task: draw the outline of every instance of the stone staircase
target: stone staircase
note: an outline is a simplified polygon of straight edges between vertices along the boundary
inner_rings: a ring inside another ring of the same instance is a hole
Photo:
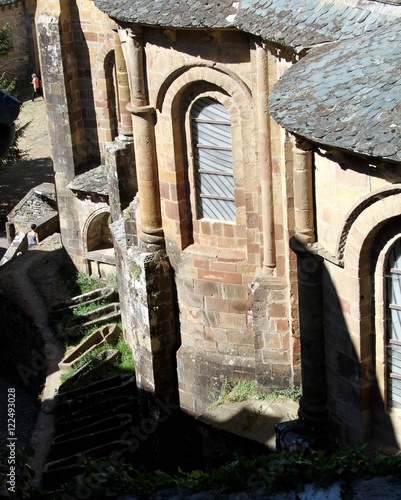
[[[135,377],[131,375],[120,375],[93,383],[83,388],[62,392],[57,395],[55,409],[55,435],[42,474],[42,481],[46,488],[59,487],[61,477],[63,482],[83,471],[83,460],[88,458],[105,459],[109,460],[111,456],[123,457],[129,454],[130,442],[124,438],[135,423],[137,417],[136,402],[136,390]]]

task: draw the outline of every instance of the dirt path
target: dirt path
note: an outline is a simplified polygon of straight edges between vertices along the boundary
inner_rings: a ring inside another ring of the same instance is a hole
[[[22,149],[28,152],[28,156],[25,160],[8,167],[4,173],[0,171],[0,215],[2,220],[12,209],[32,188],[44,182],[53,182],[54,178],[53,165],[50,156],[50,147],[47,123],[45,103],[41,97],[33,102],[29,100],[23,103],[19,117],[17,121],[17,126],[22,126],[28,124],[22,137],[19,144]],[[0,225],[0,258],[3,256],[7,248],[7,242],[5,235],[3,221]]]

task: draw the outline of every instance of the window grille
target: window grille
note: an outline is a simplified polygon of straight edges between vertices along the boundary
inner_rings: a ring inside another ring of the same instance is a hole
[[[387,283],[387,309],[388,313],[387,322],[387,368],[388,390],[388,402],[390,407],[401,409],[401,238],[393,246],[390,252],[387,265],[386,279]]]
[[[201,98],[194,103],[191,112],[191,119],[195,174],[196,190],[197,217],[225,221],[235,221],[236,216],[234,192],[234,183],[232,159],[231,124],[228,112],[224,106],[212,98]]]

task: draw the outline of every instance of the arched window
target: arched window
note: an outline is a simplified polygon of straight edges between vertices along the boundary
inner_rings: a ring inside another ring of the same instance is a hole
[[[393,408],[401,409],[401,239],[398,239],[392,247],[388,257],[386,273],[387,297],[387,340],[386,344],[387,356],[387,377],[388,399],[388,405]]]
[[[198,220],[203,218],[224,221],[235,221],[236,217],[232,160],[231,123],[229,115],[225,107],[213,98],[208,97],[198,99],[194,104],[191,110],[192,143],[194,156],[194,177],[196,196],[196,210]]]

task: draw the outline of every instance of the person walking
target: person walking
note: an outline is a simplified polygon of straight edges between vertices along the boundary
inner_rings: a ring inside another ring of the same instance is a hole
[[[42,96],[42,92],[41,92],[39,79],[35,73],[34,73],[31,75],[32,79],[31,83],[33,87],[32,98],[32,102],[34,101],[36,93],[37,93]]]

